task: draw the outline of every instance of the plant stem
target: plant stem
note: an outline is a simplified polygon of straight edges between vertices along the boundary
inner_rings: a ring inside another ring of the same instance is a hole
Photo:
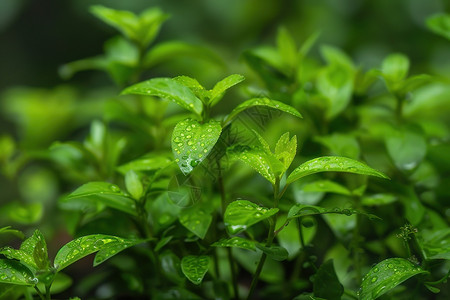
[[[41,299],[43,300],[47,299],[45,297],[36,285],[35,284],[34,288]]]
[[[354,252],[353,258],[356,276],[356,281],[358,285],[361,285],[362,279],[361,261],[361,257],[359,249],[360,240],[361,238],[359,229],[361,225],[361,217],[358,213],[356,216],[356,222],[353,234]],[[355,205],[356,209],[360,211],[361,207],[360,198],[358,197],[354,197]]]
[[[251,297],[257,285],[259,278],[267,257],[267,253],[262,253],[253,278],[247,298],[247,300],[251,299]],[[274,203],[273,208],[278,208],[279,201],[282,195],[287,188],[283,189],[282,193],[279,192],[280,186],[280,180],[281,179],[277,178],[275,184],[273,185]],[[270,225],[268,236],[266,244],[266,247],[270,247],[273,241],[275,234],[275,229],[277,218],[277,214],[273,215],[271,220]]]

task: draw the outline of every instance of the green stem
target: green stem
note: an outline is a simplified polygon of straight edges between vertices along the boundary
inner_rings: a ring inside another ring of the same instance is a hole
[[[361,238],[359,229],[361,225],[361,217],[358,213],[356,216],[356,223],[353,234],[354,253],[353,258],[355,269],[356,277],[356,281],[358,285],[361,285],[362,279],[361,261],[360,248],[360,240]],[[361,207],[360,198],[355,196],[354,200],[356,209],[360,211]]]
[[[46,300],[51,300],[51,295],[50,291],[52,283],[51,281],[50,283],[45,285],[46,293]]]
[[[267,257],[267,253],[262,253],[253,278],[247,298],[247,300],[251,299],[258,282],[261,273]],[[275,236],[275,229],[277,218],[277,214],[273,215],[271,220],[270,225],[268,236],[266,244],[266,247],[271,247],[272,243]],[[283,192],[286,190],[284,189],[281,194],[279,191],[280,187],[280,180],[281,179],[277,178],[275,184],[273,185],[274,203],[273,208],[278,208],[279,201]]]
[[[35,284],[34,288],[39,296],[42,300],[45,300],[46,298],[43,293],[39,290],[39,289]]]

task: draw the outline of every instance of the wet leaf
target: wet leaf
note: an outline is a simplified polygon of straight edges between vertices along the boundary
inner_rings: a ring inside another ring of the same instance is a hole
[[[275,151],[274,153],[276,158],[282,162],[284,166],[283,173],[288,169],[292,162],[296,154],[297,146],[297,139],[295,135],[290,139],[289,138],[289,132],[287,132],[281,136],[277,143],[275,147]]]
[[[34,285],[38,283],[38,280],[34,276],[32,272],[27,268],[19,262],[13,260],[5,259],[0,259],[0,283],[3,283],[19,285]]]
[[[119,210],[132,215],[137,216],[136,212],[135,201],[131,198],[125,195],[117,185],[106,182],[90,182],[83,185],[67,196],[60,201],[64,208],[68,209],[85,210],[90,210],[101,209],[106,206]]]
[[[216,83],[216,84],[210,92],[210,98],[209,102],[211,106],[213,106],[219,102],[222,98],[224,94],[228,89],[241,82],[246,79],[245,78],[245,77],[239,74],[233,74],[229,76]]]
[[[297,117],[302,118],[301,114],[293,107],[283,103],[279,101],[273,100],[266,98],[254,98],[246,101],[237,106],[233,110],[224,121],[223,123],[225,126],[231,122],[237,115],[243,111],[252,107],[259,106],[263,106],[268,107],[282,111],[288,113]]]
[[[180,223],[190,231],[202,239],[204,239],[207,232],[211,224],[212,220],[212,215],[203,208],[197,206],[193,206],[182,210],[179,217]]]
[[[224,238],[212,244],[211,246],[216,247],[235,247],[255,251],[256,249],[255,242],[241,237],[234,237],[228,238]]]
[[[318,215],[325,214],[341,214],[345,215],[350,216],[354,214],[366,215],[369,219],[381,219],[375,215],[366,213],[365,212],[349,208],[338,208],[338,207],[330,209],[317,206],[298,204],[290,208],[288,215],[288,219],[291,219],[301,217]]]
[[[189,88],[170,78],[155,78],[135,84],[123,90],[121,94],[132,94],[154,96],[170,100],[176,103],[182,107],[200,116],[203,108],[201,100],[197,98]]]
[[[379,297],[392,289],[406,280],[418,274],[426,274],[427,272],[406,259],[400,258],[389,258],[379,263],[375,266],[364,276],[359,294],[359,299],[364,300],[371,300]]]
[[[175,159],[183,174],[187,175],[206,158],[216,143],[221,133],[222,128],[219,121],[211,120],[207,123],[202,124],[193,119],[187,119],[178,123],[175,128],[172,135],[172,149]]]
[[[340,300],[344,292],[344,286],[340,283],[335,271],[333,260],[328,260],[321,265],[314,276],[313,286],[314,296],[315,296],[330,300]]]
[[[260,244],[256,244],[256,247],[265,253],[271,258],[277,261],[282,261],[287,259],[289,255],[288,251],[283,247],[276,245],[267,246]]]
[[[187,76],[179,76],[172,79],[183,85],[187,87],[200,99],[205,103],[205,100],[209,95],[208,91],[195,79]]]
[[[99,251],[95,259],[94,265],[97,265],[121,251],[136,244],[143,242],[143,240],[127,239],[114,236],[98,234],[94,234],[81,237],[71,241],[63,246],[56,255],[54,262],[55,268],[59,271],[88,255],[93,253]]]
[[[384,178],[389,178],[379,171],[375,170],[363,163],[349,158],[336,156],[325,156],[310,160],[304,163],[298,167],[288,176],[287,180],[287,184],[289,184],[296,180],[308,175],[321,172],[346,172],[356,174],[368,175],[373,176]]]
[[[270,217],[278,212],[280,210],[278,208],[274,208],[270,209],[263,207],[246,200],[236,200],[229,204],[226,209],[224,216],[224,221],[226,226],[228,230],[231,234],[235,234],[241,231],[245,230],[249,227],[261,221]]]
[[[151,171],[161,169],[166,167],[174,161],[169,153],[153,154],[153,153],[131,161],[118,167],[117,169],[120,173],[125,174],[130,170],[137,171]]]
[[[210,257],[204,255],[200,256],[196,256],[190,255],[191,256],[186,256],[182,258],[181,265],[182,271],[185,276],[194,284],[198,285],[202,282],[203,278],[208,270],[210,262]]]
[[[304,185],[303,190],[307,192],[329,192],[339,194],[346,195],[350,196],[353,193],[345,187],[339,184],[329,180],[318,180]]]

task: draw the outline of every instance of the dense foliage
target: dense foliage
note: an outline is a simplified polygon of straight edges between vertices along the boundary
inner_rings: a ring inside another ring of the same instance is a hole
[[[320,33],[312,33],[299,43],[292,28],[280,26],[271,40],[243,49],[239,67],[228,65],[218,51],[183,40],[160,40],[157,35],[170,16],[157,7],[134,13],[94,4],[89,12],[120,34],[105,42],[102,54],[64,64],[58,73],[70,83],[81,71],[94,70],[110,76],[110,86],[83,93],[84,100],[74,86],[65,85],[50,89],[10,88],[2,96],[2,110],[18,133],[0,135],[0,164],[3,192],[0,215],[0,299],[49,299],[53,298],[92,299],[387,299],[448,299],[450,292],[446,279],[450,274],[449,184],[450,158],[449,79],[444,73],[416,74],[407,55],[397,52],[388,54],[371,68],[359,65],[340,48],[320,43]],[[427,35],[450,41],[450,14],[440,13],[427,17]],[[156,69],[171,75],[177,68],[174,59],[181,61],[178,75],[148,76]]]

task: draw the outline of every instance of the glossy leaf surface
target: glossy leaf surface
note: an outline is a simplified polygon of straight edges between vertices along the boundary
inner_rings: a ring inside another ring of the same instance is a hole
[[[256,247],[262,251],[267,254],[267,256],[277,261],[282,261],[287,259],[289,255],[288,251],[283,247],[276,245],[266,246],[262,244],[256,244]]]
[[[0,259],[0,283],[3,283],[19,285],[33,285],[38,283],[38,280],[34,276],[32,272],[20,263],[16,261],[7,259]]]
[[[317,206],[298,204],[290,208],[288,215],[288,219],[296,218],[301,217],[318,215],[323,214],[341,214],[345,215],[350,216],[354,214],[359,214],[364,215],[372,219],[381,219],[375,215],[366,213],[358,210],[347,208],[338,208],[338,207],[330,209]]]
[[[246,229],[251,226],[263,220],[268,218],[277,213],[280,210],[277,208],[268,209],[246,200],[236,200],[228,205],[224,215],[224,221],[226,226],[228,230],[231,234],[235,234]]]
[[[255,242],[241,237],[234,237],[228,238],[224,238],[212,244],[211,246],[218,247],[235,247],[255,251],[256,249]]]
[[[212,215],[204,209],[200,207],[196,206],[192,206],[181,211],[179,218],[181,224],[203,240],[211,224],[212,220]]]
[[[187,119],[178,123],[175,128],[172,135],[172,148],[175,159],[183,174],[187,175],[206,158],[216,143],[222,131],[222,129],[219,121],[211,120],[207,123],[202,124],[193,119]]]
[[[210,262],[210,257],[204,255],[200,256],[196,256],[190,255],[191,256],[186,256],[182,258],[181,262],[181,266],[183,274],[194,284],[198,285],[202,282],[203,278],[208,270]]]
[[[226,90],[241,82],[245,79],[245,77],[239,74],[234,74],[227,77],[216,83],[216,84],[210,92],[210,100],[209,102],[211,106],[213,106],[219,102],[223,96]]]
[[[370,300],[375,299],[381,296],[406,280],[418,274],[426,274],[427,272],[411,262],[402,258],[389,258],[379,263],[375,266],[364,276],[359,294],[359,299],[364,300]]]
[[[310,160],[304,163],[298,167],[288,176],[287,180],[287,184],[288,184],[305,176],[321,172],[346,172],[350,173],[374,176],[383,178],[387,178],[387,176],[380,172],[372,168],[361,162],[348,158],[344,157],[332,156],[325,156]]]

